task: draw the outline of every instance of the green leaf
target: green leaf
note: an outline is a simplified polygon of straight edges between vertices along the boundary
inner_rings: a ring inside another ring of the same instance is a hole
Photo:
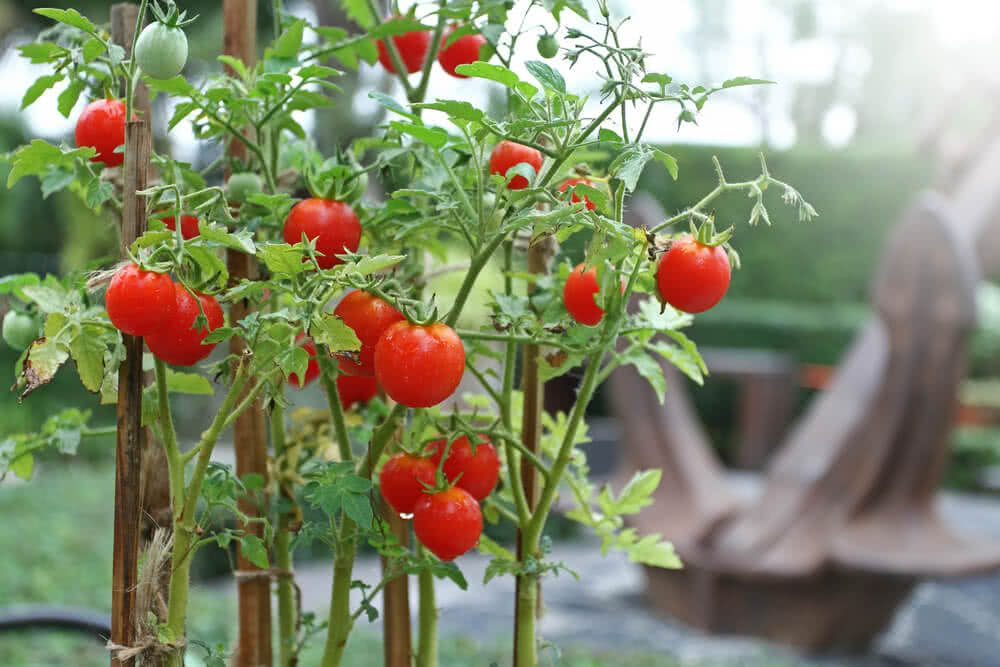
[[[102,40],[96,37],[88,40],[84,43],[82,51],[83,59],[84,63],[89,63],[104,53],[107,49],[106,43]]]
[[[407,256],[401,255],[368,255],[355,262],[350,262],[340,265],[341,271],[348,274],[368,275],[391,267],[405,260]]]
[[[688,377],[699,385],[703,385],[704,377],[708,372],[704,361],[691,340],[681,332],[673,331],[664,332],[678,342],[679,346],[672,345],[664,341],[659,341],[651,346],[651,350],[657,353],[676,367]]]
[[[34,456],[28,454],[22,456],[11,463],[9,469],[19,478],[23,480],[29,480],[33,471]]]
[[[541,61],[528,61],[525,65],[531,74],[548,90],[562,94],[566,94],[566,85],[565,80],[559,72],[546,63]]]
[[[21,373],[18,379],[18,386],[24,388],[20,396],[21,399],[41,386],[50,382],[63,364],[70,356],[64,346],[50,339],[44,338],[32,343],[22,367]]]
[[[68,53],[67,49],[53,42],[35,42],[16,47],[22,57],[27,59],[33,64],[42,64],[56,61]]]
[[[619,494],[615,502],[617,513],[622,514],[635,514],[645,507],[653,503],[652,495],[660,483],[662,476],[662,470],[656,469],[650,469],[636,472]]]
[[[39,285],[41,281],[38,275],[33,273],[25,273],[23,274],[13,274],[0,277],[0,294],[8,294],[13,293],[23,300],[28,302],[29,298],[23,292],[23,287]]]
[[[73,339],[69,346],[72,357],[76,364],[78,373],[82,383],[87,390],[95,393],[100,390],[104,377],[104,355],[106,346],[99,336],[95,334],[91,327],[84,327]]]
[[[13,166],[8,176],[8,188],[13,187],[23,176],[46,174],[53,168],[57,166],[64,166],[73,167],[77,159],[86,160],[96,155],[96,150],[91,147],[86,147],[74,149],[62,149],[39,139],[34,139],[29,145],[18,148],[14,153],[12,159]]]
[[[514,72],[503,66],[477,61],[470,64],[459,65],[456,69],[456,72],[470,77],[487,79],[500,83],[508,88],[515,89],[520,80]]]
[[[70,83],[58,96],[57,105],[57,109],[63,116],[68,118],[78,100],[80,95],[84,90],[86,86],[85,81],[81,79],[73,79]]]
[[[644,537],[628,549],[628,554],[631,561],[667,569],[679,569],[684,566],[676,553],[672,544],[662,540],[660,534],[652,534]]]
[[[295,58],[301,48],[303,39],[303,31],[306,24],[305,20],[299,19],[286,29],[270,48],[265,51],[265,59],[270,58],[275,58],[288,59]]]
[[[677,181],[678,175],[678,167],[676,159],[672,156],[658,149],[653,148],[653,157],[664,165],[670,174],[673,180]]]
[[[663,370],[658,361],[647,354],[640,348],[634,348],[629,353],[623,357],[623,363],[630,363],[634,365],[641,376],[648,381],[655,392],[659,401],[663,402],[665,394],[667,388]]]
[[[626,148],[612,163],[609,167],[609,174],[623,181],[627,190],[631,192],[635,190],[639,179],[647,163],[656,156],[657,151],[643,144],[633,144]]]
[[[419,122],[419,117],[405,109],[405,107],[392,97],[376,90],[373,90],[368,92],[368,96],[382,106],[396,113],[406,117],[416,122]]]
[[[439,149],[447,143],[448,139],[448,135],[446,131],[437,127],[430,127],[397,121],[391,121],[390,126],[401,132],[412,136],[435,149]]]
[[[43,313],[60,313],[66,308],[67,300],[67,293],[55,287],[44,285],[24,285],[19,293],[29,301],[35,303]]]
[[[640,82],[647,83],[655,83],[659,85],[662,90],[672,82],[672,77],[666,74],[660,73],[647,73]]]
[[[203,341],[204,344],[216,344],[229,339],[238,333],[236,329],[228,327],[219,327],[210,332]]]
[[[256,535],[248,534],[243,536],[239,539],[241,546],[241,555],[258,568],[265,569],[269,567],[267,547],[262,539]]]
[[[370,30],[376,23],[376,17],[372,14],[370,1],[366,0],[340,0],[341,7],[343,8],[348,18],[354,21],[359,25],[366,30]]]
[[[414,104],[415,107],[441,111],[447,114],[452,119],[457,118],[463,120],[475,122],[482,122],[485,116],[485,112],[468,102],[451,100],[439,100],[429,103]]]
[[[313,320],[310,332],[317,344],[328,346],[331,352],[348,351],[356,351],[361,349],[361,342],[352,328],[347,325],[344,321],[332,313],[324,313]]]
[[[80,14],[77,10],[73,9],[64,10],[52,8],[37,8],[32,11],[38,14],[54,20],[77,28],[91,34],[95,34],[95,26],[90,20]]]
[[[173,393],[180,393],[198,395],[212,395],[215,393],[211,382],[206,378],[198,374],[178,372],[168,368],[167,379],[167,384],[168,392]]]
[[[47,90],[63,79],[63,75],[58,74],[52,75],[44,75],[38,78],[28,89],[22,98],[20,110],[23,110],[32,104]]]
[[[235,72],[241,80],[246,81],[249,79],[249,73],[245,65],[242,60],[228,55],[220,55],[216,58]]]
[[[275,243],[258,246],[257,257],[264,262],[271,274],[287,274],[294,275],[305,271],[310,267],[302,261],[304,254],[301,249],[296,249],[286,244],[279,244]]]
[[[618,134],[611,130],[606,128],[600,128],[598,135],[598,140],[603,142],[618,143],[624,143],[623,139]]]
[[[227,247],[249,255],[255,255],[257,251],[252,234],[245,230],[230,232],[220,225],[210,223],[202,217],[199,221],[199,234],[203,240],[215,242]]]
[[[725,89],[742,86],[768,84],[774,84],[777,82],[773,81],[742,76],[741,77],[737,77],[724,81],[721,88]]]
[[[195,88],[189,84],[182,75],[178,75],[170,79],[162,80],[148,78],[144,79],[150,91],[161,92],[178,97],[193,97],[197,92]]]

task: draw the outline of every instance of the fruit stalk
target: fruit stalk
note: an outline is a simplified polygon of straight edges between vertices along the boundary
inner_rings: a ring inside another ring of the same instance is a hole
[[[416,658],[416,667],[437,667],[438,659],[438,638],[437,634],[438,612],[436,605],[436,600],[433,575],[429,569],[422,569],[418,574],[419,605],[418,612],[418,652]],[[422,546],[418,546],[418,553],[427,553]]]
[[[290,525],[295,513],[291,508],[279,516],[279,523],[275,538],[275,566],[279,571],[277,587],[279,632],[278,661],[279,667],[290,667],[293,663],[296,618],[293,583],[291,573],[292,567],[291,536]],[[271,412],[271,436],[276,459],[286,454],[284,409],[280,403],[274,402]],[[278,477],[279,493],[294,507],[294,500],[285,479]]]

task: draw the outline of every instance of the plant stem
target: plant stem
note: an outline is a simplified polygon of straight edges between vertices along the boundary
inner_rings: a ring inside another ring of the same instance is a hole
[[[283,571],[278,580],[278,624],[279,630],[278,663],[279,667],[288,667],[292,666],[295,641],[296,612],[292,577],[284,573],[292,570],[291,535],[289,526],[295,512],[290,509],[281,514],[275,540],[275,567]],[[275,456],[279,458],[286,453],[284,408],[276,401],[271,409],[271,433]],[[281,496],[294,505],[294,500],[284,480],[279,475],[279,487]]]
[[[535,667],[537,662],[536,614],[538,604],[539,576],[534,574],[523,574],[518,577],[518,583],[516,605],[516,661],[513,667]]]
[[[454,327],[469,296],[473,286],[479,274],[489,261],[495,251],[505,239],[506,234],[497,234],[471,259],[469,269],[458,292],[454,303],[445,320],[445,324],[450,327]]]
[[[416,667],[437,667],[438,659],[438,641],[437,632],[438,612],[435,598],[434,577],[430,570],[425,568],[418,573],[418,589],[419,597],[418,620],[418,646],[416,658]],[[424,553],[423,545],[418,545],[418,553]]]
[[[327,638],[321,663],[321,667],[340,667],[348,638],[354,623],[350,611],[350,593],[356,549],[356,524],[344,514],[341,521],[340,536],[337,542],[337,552],[334,559],[334,568]]]
[[[353,458],[342,405],[336,381],[338,370],[337,364],[332,361],[329,355],[329,349],[324,345],[318,351],[317,357],[321,370],[321,380],[326,391],[328,406],[334,431],[337,441],[338,452],[342,461],[349,461]]]

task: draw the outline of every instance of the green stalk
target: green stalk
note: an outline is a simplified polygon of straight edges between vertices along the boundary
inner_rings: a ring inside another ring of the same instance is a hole
[[[438,661],[438,637],[437,633],[438,615],[435,596],[434,579],[433,575],[429,569],[422,569],[418,574],[419,605],[418,610],[418,648],[416,658],[416,667],[437,667]],[[423,547],[418,545],[418,554],[424,551]]]
[[[275,567],[282,571],[278,578],[279,652],[278,667],[291,667],[294,656],[296,612],[295,608],[293,582],[290,575],[284,573],[292,570],[291,534],[289,527],[294,512],[290,510],[281,514],[275,540]],[[284,410],[280,404],[275,401],[271,413],[271,434],[276,458],[286,453]],[[284,483],[279,482],[281,496],[294,503],[294,501]]]
[[[334,571],[331,595],[330,614],[327,638],[321,663],[321,667],[339,667],[341,663],[348,638],[353,626],[353,621],[350,611],[350,593],[356,549],[356,524],[344,514],[341,524],[340,537],[337,542],[337,552],[334,559]]]
[[[505,234],[496,234],[480,252],[473,256],[464,280],[458,292],[454,303],[445,320],[445,324],[453,328],[457,321],[479,274],[489,261],[495,251],[505,240]]]
[[[523,574],[518,577],[518,597],[516,601],[516,621],[517,643],[515,649],[517,653],[517,663],[513,667],[536,667],[537,661],[536,616],[538,601],[538,589],[539,577],[535,574]]]

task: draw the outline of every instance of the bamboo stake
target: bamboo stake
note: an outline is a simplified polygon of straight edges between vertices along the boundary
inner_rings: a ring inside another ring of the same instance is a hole
[[[266,577],[240,578],[237,585],[239,605],[239,634],[237,650],[233,660],[234,667],[257,667],[272,664],[270,579]],[[247,474],[267,475],[267,423],[262,404],[258,402],[235,421],[233,431],[237,475],[241,477]],[[244,0],[223,0],[223,18],[224,24],[223,47],[224,53],[240,60],[249,68],[256,63],[257,3]],[[257,277],[257,267],[253,258],[235,251],[227,251],[227,264],[231,280],[252,279]],[[231,304],[230,321],[237,322],[250,314],[249,303],[245,302]],[[260,510],[252,501],[246,500],[240,502],[240,510],[252,517],[258,516]],[[239,141],[231,141],[228,154],[235,157],[245,157],[245,148]],[[250,571],[258,569],[238,552],[237,565],[240,571]],[[244,342],[235,336],[231,342],[231,352],[239,356],[244,348]],[[261,524],[257,522],[240,526],[244,530],[262,537]]]
[[[409,576],[403,574],[389,581],[383,590],[383,629],[384,667],[410,667],[412,654],[410,618],[410,607],[408,591]],[[402,547],[408,544],[408,524],[383,500],[382,505],[383,511],[382,515],[386,517],[392,533],[398,538]],[[382,556],[383,573],[389,564],[388,559]]]

